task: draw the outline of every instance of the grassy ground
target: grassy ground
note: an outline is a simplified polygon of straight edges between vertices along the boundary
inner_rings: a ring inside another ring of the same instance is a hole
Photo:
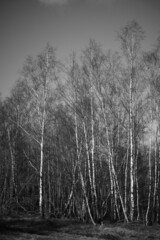
[[[82,224],[72,220],[65,220],[55,219],[51,221],[44,221],[36,219],[27,219],[19,220],[14,219],[14,220],[9,219],[7,220],[0,220],[0,240],[101,240],[123,240],[121,239],[128,240],[130,239],[135,240],[160,240],[160,226],[158,225],[147,227],[143,225],[137,224],[111,224],[105,223],[101,225],[94,226],[90,224]]]

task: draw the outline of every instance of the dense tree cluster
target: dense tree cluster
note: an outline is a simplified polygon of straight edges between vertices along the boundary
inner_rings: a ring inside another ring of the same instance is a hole
[[[42,217],[60,217],[77,218],[83,221],[90,221],[94,224],[104,219],[129,221],[143,221],[148,225],[156,222],[160,223],[160,38],[153,51],[143,52],[141,48],[141,44],[144,37],[144,32],[137,22],[132,21],[123,28],[118,35],[122,51],[118,53],[106,52],[94,40],[90,40],[88,47],[82,52],[79,58],[72,54],[68,63],[64,64],[59,61],[53,48],[49,44],[36,58],[28,57],[21,72],[20,78],[12,90],[10,96],[0,103],[0,153],[0,214],[5,216],[17,213],[38,214]]]

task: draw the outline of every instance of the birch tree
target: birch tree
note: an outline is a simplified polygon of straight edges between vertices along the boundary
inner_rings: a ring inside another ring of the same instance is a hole
[[[159,137],[160,127],[160,96],[160,86],[159,82],[160,76],[160,38],[158,38],[158,42],[153,50],[144,54],[144,61],[146,77],[146,80],[148,84],[148,92],[150,101],[149,104],[150,108],[151,116],[149,119],[149,123],[151,127],[150,134],[150,138],[152,138],[150,145],[154,145],[154,162],[149,156],[149,168],[148,170],[150,178],[149,188],[148,199],[148,203],[146,213],[146,225],[148,225],[152,223],[152,222],[159,221],[159,198],[158,193],[159,177],[158,179],[159,171],[159,160],[158,162],[159,156],[159,145],[160,141]],[[153,151],[153,147],[150,147],[150,156]],[[154,173],[152,173],[152,167],[151,169],[152,164],[154,167]],[[152,201],[152,195],[153,197],[153,204]],[[153,181],[154,183],[152,187],[152,185]]]
[[[40,216],[44,218],[44,198],[43,194],[44,188],[43,189],[44,169],[44,163],[45,155],[44,157],[45,134],[45,130],[47,127],[47,120],[48,114],[47,109],[47,105],[51,96],[51,92],[55,87],[57,77],[56,72],[57,61],[56,63],[55,52],[51,46],[47,45],[43,52],[38,56],[35,60],[31,57],[28,58],[24,66],[22,74],[23,75],[23,79],[26,83],[28,88],[27,91],[30,97],[30,101],[27,103],[26,108],[28,108],[30,127],[28,130],[24,124],[23,124],[22,128],[24,132],[34,140],[39,146],[40,157],[39,164],[39,208]]]
[[[138,59],[138,55],[140,48],[141,41],[144,39],[144,35],[143,31],[141,27],[137,22],[133,21],[129,23],[121,30],[121,32],[119,35],[120,40],[123,53],[126,59],[126,64],[128,68],[129,93],[129,128],[130,150],[130,220],[133,221],[135,216],[135,201],[134,180],[135,168],[134,170],[135,162],[135,157],[134,150],[135,152],[134,139],[134,114],[135,116],[134,109],[135,90],[136,86],[136,72]]]

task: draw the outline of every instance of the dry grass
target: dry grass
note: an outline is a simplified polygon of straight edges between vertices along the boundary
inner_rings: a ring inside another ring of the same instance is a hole
[[[160,240],[160,225],[149,227],[143,225],[137,224],[113,224],[113,225],[106,223],[102,226],[98,225],[94,226],[90,224],[80,224],[73,220],[65,220],[55,219],[51,221],[44,221],[36,219],[26,219],[20,220],[16,219],[12,220],[6,220],[0,221],[0,240],[101,240],[123,240],[121,239],[128,240],[130,239],[135,240]]]

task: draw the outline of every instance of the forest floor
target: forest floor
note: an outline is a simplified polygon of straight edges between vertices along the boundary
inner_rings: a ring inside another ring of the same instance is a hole
[[[123,240],[121,239],[128,240],[130,239],[135,240],[160,240],[160,225],[150,226],[147,227],[141,224],[129,224],[119,223],[113,224],[105,223],[102,225],[98,225],[94,226],[90,224],[83,224],[72,220],[60,219],[46,220],[44,221],[36,219],[4,219],[0,221],[0,240]]]

